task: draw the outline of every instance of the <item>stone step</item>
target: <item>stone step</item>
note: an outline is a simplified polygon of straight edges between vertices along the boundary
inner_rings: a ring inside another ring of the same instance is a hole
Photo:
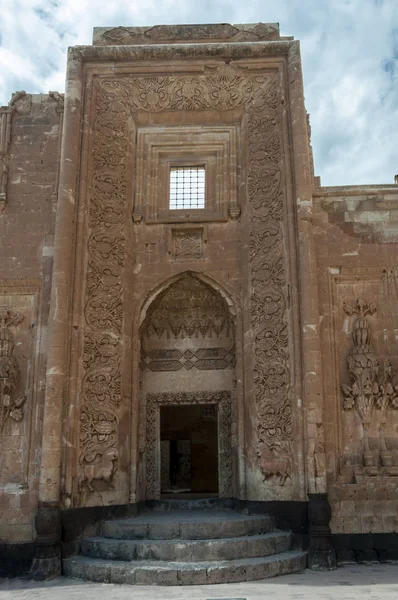
[[[123,540],[107,538],[89,538],[81,540],[81,554],[87,557],[121,561],[146,560],[197,562],[201,561],[228,560],[242,558],[262,557],[286,551],[291,547],[291,534],[287,532],[274,532],[265,534],[222,539],[184,540],[179,539],[175,540]]]
[[[63,574],[67,576],[95,582],[137,585],[194,585],[239,582],[258,580],[285,574],[298,572],[304,569],[307,563],[307,553],[300,551],[289,551],[265,557],[238,559],[226,561],[190,562],[143,561],[131,562],[125,562],[111,561],[79,556],[74,557],[63,560]]]
[[[237,510],[236,501],[229,499],[215,497],[211,498],[190,499],[174,498],[164,499],[158,500],[146,501],[146,509],[155,512],[182,511],[195,511],[199,510],[203,511],[224,510]]]
[[[102,536],[107,538],[126,539],[184,539],[188,540],[228,538],[268,533],[274,529],[274,520],[269,516],[245,515],[231,511],[199,511],[172,511],[165,513],[147,512],[133,518],[119,519],[104,522],[102,526]]]

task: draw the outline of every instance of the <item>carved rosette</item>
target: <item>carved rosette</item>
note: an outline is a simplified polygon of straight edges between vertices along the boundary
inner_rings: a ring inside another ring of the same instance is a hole
[[[15,397],[15,392],[20,379],[20,372],[18,363],[16,359],[13,355],[15,345],[14,342],[14,337],[9,327],[16,326],[23,321],[24,316],[6,309],[0,309],[0,433],[3,429],[5,424],[9,417],[16,421],[21,421],[23,418],[23,405],[26,399],[24,395],[18,398]]]
[[[96,115],[93,131],[93,175],[91,184],[89,254],[86,285],[84,355],[83,409],[81,414],[80,461],[82,465],[99,461],[99,474],[101,458],[108,449],[115,448],[121,380],[122,278],[125,243],[123,233],[126,205],[127,120],[138,110],[152,112],[170,111],[223,110],[245,107],[248,115],[250,254],[251,322],[254,333],[254,379],[258,429],[258,454],[265,478],[279,474],[278,456],[287,467],[286,476],[291,476],[291,459],[292,419],[289,393],[288,340],[286,317],[286,276],[284,261],[282,221],[284,216],[284,195],[281,167],[281,118],[276,79],[268,75],[247,75],[243,77],[233,68],[225,67],[221,73],[199,76],[142,77],[98,78],[95,83],[95,99]],[[263,464],[270,452],[274,460]]]

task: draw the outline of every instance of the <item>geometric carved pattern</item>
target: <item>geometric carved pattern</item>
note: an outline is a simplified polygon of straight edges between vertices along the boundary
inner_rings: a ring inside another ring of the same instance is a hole
[[[143,370],[148,369],[152,371],[177,371],[183,368],[187,370],[195,369],[202,370],[214,370],[233,369],[235,362],[234,352],[232,348],[220,348],[208,348],[177,350],[179,349],[157,349],[146,352],[142,350],[141,357],[141,367]]]
[[[227,110],[244,107],[248,114],[248,182],[250,234],[251,320],[254,336],[254,379],[259,439],[259,456],[262,446],[285,455],[291,455],[292,421],[289,393],[288,340],[286,321],[286,286],[282,226],[284,214],[284,197],[281,166],[281,105],[274,76],[254,74],[239,75],[232,68],[224,67],[222,74],[186,76],[95,78],[94,87],[96,113],[93,128],[93,176],[91,182],[89,252],[85,305],[85,349],[91,345],[99,347],[106,336],[114,342],[112,354],[105,364],[94,361],[85,367],[80,437],[80,463],[92,463],[109,448],[115,448],[121,385],[122,282],[121,278],[125,251],[123,224],[128,217],[126,213],[127,166],[129,138],[128,133],[129,119],[134,118],[135,111],[158,112],[165,111]],[[262,469],[268,478],[273,465]]]
[[[146,499],[160,499],[161,479],[160,467],[161,463],[160,450],[160,406],[168,406],[210,404],[217,405],[218,411],[218,449],[219,497],[228,498],[232,496],[233,465],[232,458],[231,433],[232,400],[231,390],[218,391],[149,393],[146,397]]]
[[[222,297],[211,288],[190,274],[182,276],[176,283],[171,285],[155,299],[150,308],[145,321],[145,337],[160,339],[210,338],[230,337],[232,324],[226,304]]]

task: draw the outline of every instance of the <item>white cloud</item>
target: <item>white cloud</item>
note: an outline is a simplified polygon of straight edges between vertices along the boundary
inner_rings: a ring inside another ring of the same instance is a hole
[[[65,72],[67,46],[91,43],[93,26],[144,25],[165,23],[258,22],[280,22],[281,32],[301,40],[307,111],[311,112],[312,134],[316,170],[325,185],[372,183],[391,183],[398,167],[396,126],[398,119],[398,0],[253,0],[246,2],[239,0],[146,0],[107,2],[103,0],[2,0],[2,26],[0,32],[0,104],[6,104],[14,90],[24,89],[29,92],[44,92],[54,88],[62,91]]]

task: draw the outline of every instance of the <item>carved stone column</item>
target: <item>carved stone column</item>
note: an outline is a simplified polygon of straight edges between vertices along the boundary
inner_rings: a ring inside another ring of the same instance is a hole
[[[60,512],[62,432],[64,401],[67,382],[68,349],[70,336],[70,313],[72,282],[76,195],[76,177],[80,135],[81,87],[81,62],[70,53],[68,65],[65,100],[65,113],[60,163],[61,165],[55,235],[54,266],[52,285],[45,402],[43,420],[43,438],[39,490],[39,504],[35,522],[37,537],[37,555],[32,566],[31,575],[39,579],[60,575]]]

